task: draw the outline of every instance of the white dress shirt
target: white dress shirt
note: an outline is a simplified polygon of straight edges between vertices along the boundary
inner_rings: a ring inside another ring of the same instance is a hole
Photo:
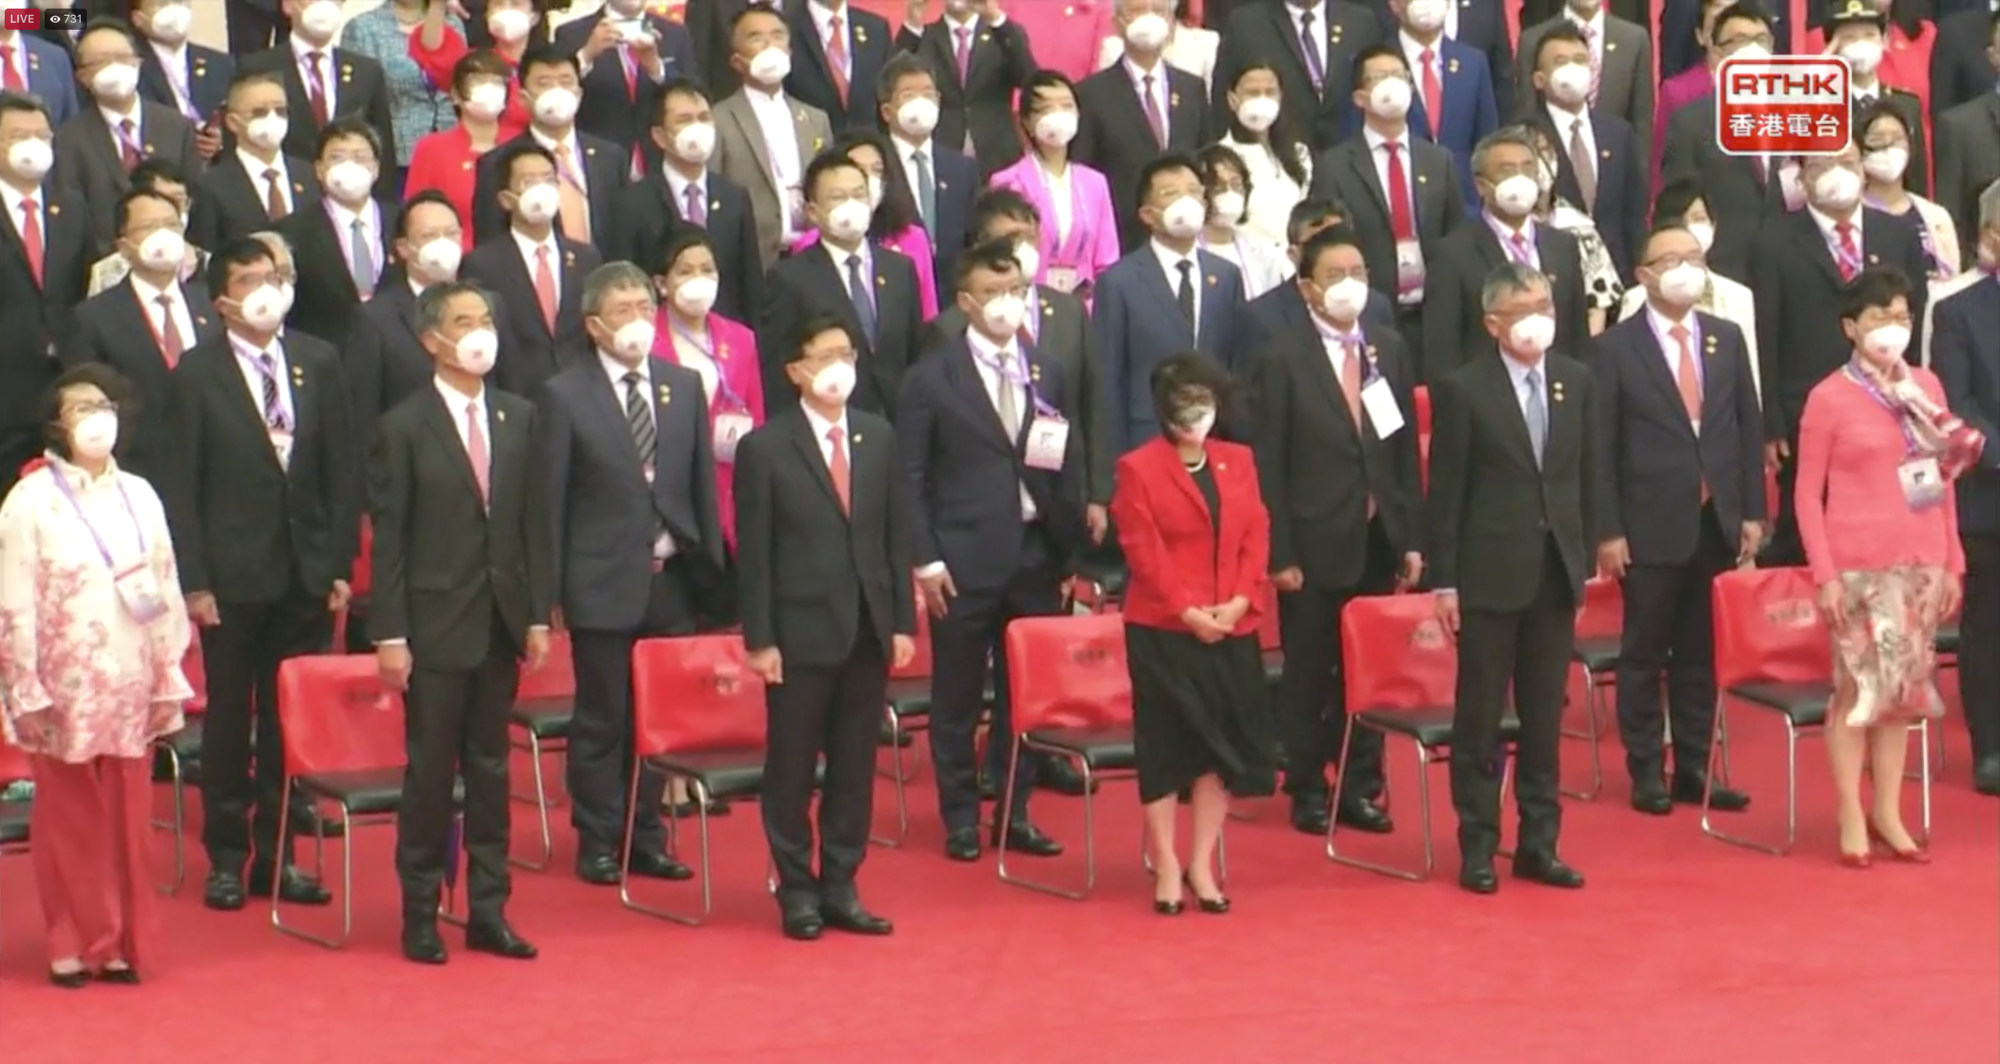
[[[764,140],[774,188],[778,194],[783,225],[783,245],[789,247],[799,234],[795,213],[800,200],[803,169],[795,119],[788,100],[782,90],[768,93],[746,82],[744,94]]]
[[[938,172],[937,157],[933,140],[929,138],[920,143],[912,144],[901,137],[891,135],[890,139],[901,162],[909,188],[918,208],[921,224],[931,233],[934,244],[937,224],[936,220],[922,215],[922,202],[917,170],[913,157],[918,152],[922,152],[935,190]]]
[[[1517,229],[1512,228],[1489,211],[1482,211],[1481,218],[1493,233],[1500,246],[1504,256],[1511,262],[1515,262],[1518,251],[1513,240],[1518,235],[1525,244],[1528,265],[1539,271],[1541,267],[1536,224],[1531,216]]]
[[[1547,112],[1556,133],[1556,151],[1562,158],[1571,159],[1571,142],[1576,130],[1580,130],[1586,152],[1596,170],[1597,142],[1587,106],[1575,112],[1567,111],[1551,102],[1547,106]]]
[[[1177,303],[1182,280],[1179,264],[1184,261],[1192,264],[1188,276],[1188,284],[1193,293],[1193,306],[1194,318],[1192,329],[1198,341],[1202,307],[1204,278],[1199,257],[1199,249],[1192,250],[1184,256],[1163,245],[1157,239],[1149,241],[1149,248],[1158,261],[1165,274],[1168,289]]]
[[[433,377],[433,384],[443,400],[462,446],[466,448],[467,457],[471,459],[471,452],[467,413],[468,405],[473,409],[473,417],[481,427],[482,439],[487,454],[488,480],[490,485],[492,442],[489,430],[491,421],[487,407],[487,396],[483,384],[477,396],[469,397],[438,377]]]
[[[1539,374],[1539,385],[1544,394],[1543,399],[1545,412],[1548,408],[1547,391],[1549,386],[1545,358],[1532,365],[1525,365],[1510,355],[1504,354],[1500,355],[1509,375],[1518,407],[1527,425],[1529,398],[1531,394],[1526,376],[1531,372]]]
[[[801,400],[801,408],[805,415],[823,461],[827,463],[830,472],[833,460],[833,444],[828,438],[829,430],[839,428],[839,439],[846,445],[851,487],[852,475],[852,463],[851,440],[845,406],[837,421],[828,421]]]
[[[1446,38],[1441,36],[1429,45],[1420,42],[1404,30],[1398,32],[1398,44],[1405,57],[1413,81],[1414,103],[1423,103],[1422,89],[1425,77],[1425,65],[1421,58],[1427,49],[1431,54],[1430,65],[1442,89],[1444,79],[1443,48]]]
[[[177,284],[167,289],[154,286],[136,273],[127,275],[135,295],[156,336],[162,338],[172,333],[180,338],[182,352],[192,348],[197,341],[190,310],[183,290]],[[259,376],[257,397],[260,414],[262,409],[261,375]],[[159,301],[163,294],[170,299],[170,308],[161,308]]]
[[[231,347],[236,356],[240,373],[251,396],[259,421],[264,423],[266,410],[264,388],[267,379],[260,365],[261,356],[267,354],[272,357],[278,402],[292,431],[296,433],[298,423],[294,406],[286,357],[281,340],[275,338],[267,348],[258,349],[240,336],[233,333],[228,337]]]
[[[1057,175],[1050,172],[1037,155],[1034,162],[1048,191],[1056,238],[1054,244],[1059,246],[1068,240],[1074,221],[1074,207],[1072,187],[1072,167],[1074,163],[1066,162],[1061,174]]]
[[[186,53],[186,42],[171,46],[156,40],[147,42],[165,74],[178,111],[198,126],[208,120],[199,112],[191,98],[191,75]]]
[[[1311,318],[1337,381],[1345,382],[1349,363],[1365,357],[1364,348],[1357,345],[1350,348],[1350,342],[1366,343],[1358,317],[1344,335],[1338,331],[1315,313]],[[1366,366],[1362,365],[1362,379],[1366,376]]]
[[[1149,92],[1145,80],[1150,77],[1151,81],[1150,94],[1161,118],[1163,134],[1171,141],[1172,128],[1171,101],[1169,89],[1169,65],[1162,60],[1156,61],[1151,71],[1140,68],[1135,61],[1128,57],[1123,65],[1135,93],[1139,98],[1142,116],[1146,111],[1145,99]]]
[[[140,99],[136,94],[131,101],[127,113],[121,113],[100,105],[99,111],[109,131],[111,145],[114,157],[121,158],[128,142],[135,153],[144,159],[144,129]],[[123,125],[128,120],[132,126],[128,141]]]
[[[996,363],[1005,362],[1015,367],[1025,382],[1028,371],[1024,356],[1015,342],[997,346],[975,330],[967,328],[966,337],[973,363],[989,401],[993,404],[996,416],[1000,413],[1001,389],[1006,387],[1012,394],[1019,427],[1023,428],[1032,423],[1036,415],[1025,384],[1012,382],[996,368]],[[1025,524],[1036,519],[1038,511],[1028,490],[1022,485],[1019,489],[1022,520]]]
[[[325,110],[330,119],[338,114],[337,105],[339,89],[339,79],[334,60],[335,42],[330,42],[322,48],[316,48],[295,32],[289,37],[299,77],[309,100],[314,83],[313,63],[310,56],[316,51],[321,55],[317,76],[324,91]],[[301,117],[309,121],[313,117],[309,114]]]
[[[863,239],[853,251],[846,251],[824,240],[820,241],[830,256],[843,288],[847,289],[851,301],[858,302],[866,297],[876,309],[879,318],[881,311],[872,291],[867,289],[873,282],[872,246],[869,240]],[[861,260],[859,269],[863,292],[855,292],[850,283],[850,271],[849,260],[856,257]]]
[[[35,214],[35,224],[42,237],[45,253],[47,246],[47,193],[41,188],[25,194],[10,184],[0,184],[0,197],[4,197],[5,213],[14,230],[16,237],[20,237],[27,227],[28,217],[25,204],[32,203]]]
[[[1670,375],[1678,388],[1680,384],[1680,353],[1678,347],[1672,340],[1672,330],[1677,327],[1686,330],[1690,354],[1696,359],[1700,359],[1700,325],[1691,307],[1679,320],[1671,319],[1649,303],[1645,311],[1650,327],[1656,336],[1664,339],[1662,353]],[[1701,377],[1701,371],[1696,369],[1697,377]]]
[[[288,213],[298,208],[293,196],[292,184],[283,152],[279,151],[271,162],[265,163],[238,146],[235,151],[238,160],[248,177],[260,204],[268,202],[269,184],[265,176],[267,171],[275,170],[280,194]]]
[[[687,191],[690,186],[696,188],[696,197],[702,204],[705,219],[709,208],[708,198],[707,177],[705,169],[700,179],[691,181],[674,168],[663,164],[663,174],[673,198],[673,206],[676,213],[684,218],[687,204]]]
[[[1385,195],[1385,208],[1393,203],[1389,174],[1390,154],[1386,147],[1388,139],[1369,127],[1363,127],[1363,137],[1375,165],[1376,175]],[[1397,150],[1403,175],[1403,184],[1412,212],[1412,226],[1416,226],[1415,212],[1417,203],[1414,160],[1411,145],[1416,138],[1406,124],[1402,134],[1396,138]]]
[[[559,177],[572,181],[587,202],[589,192],[587,170],[584,164],[582,150],[574,127],[560,140],[548,136],[531,126],[529,131],[534,141],[555,156]]]
[[[1840,221],[1824,213],[1816,207],[1808,205],[1807,210],[1821,233],[1831,255],[1838,267],[1844,254],[1838,228]],[[1862,211],[1857,207],[1846,221],[1851,225],[1849,234],[1855,252],[1865,258],[1862,227]]]
[[[379,204],[371,198],[359,213],[341,205],[329,196],[324,199],[344,261],[348,264],[350,277],[354,271],[352,248],[354,226],[358,221],[372,258],[373,282],[379,284],[385,261],[383,241],[384,235],[381,224]]]
[[[840,19],[840,49],[844,57],[841,73],[843,77],[851,80],[853,58],[851,5],[843,5],[839,12],[817,0],[813,0],[806,5],[814,25],[817,37],[823,48],[830,52],[834,35],[831,23],[836,14]]]
[[[561,296],[563,283],[563,270],[561,249],[553,228],[545,239],[538,242],[525,235],[517,228],[512,228],[510,233],[522,257],[532,284],[538,268],[540,249],[548,249],[547,259],[559,301]]]

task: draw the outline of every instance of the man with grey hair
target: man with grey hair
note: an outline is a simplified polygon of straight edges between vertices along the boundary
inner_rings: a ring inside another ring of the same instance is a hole
[[[1933,304],[1932,368],[1943,385],[1951,410],[1987,437],[1987,447],[1976,465],[1959,480],[1957,488],[1958,526],[1965,558],[1965,593],[1960,625],[1960,646],[1975,648],[1960,657],[1962,699],[1974,758],[1974,783],[1981,794],[2000,796],[2000,666],[1989,649],[2000,645],[2000,445],[1993,442],[2000,437],[2000,336],[1993,327],[2000,314],[2000,214],[2000,180],[1986,187],[1978,200],[1977,259],[1982,268],[1969,286]]]
[[[722,579],[724,561],[708,403],[702,379],[695,371],[654,356],[656,300],[650,275],[631,263],[617,260],[594,269],[583,282],[582,313],[594,356],[549,378],[538,397],[554,549],[556,599],[570,637],[577,692],[568,742],[566,777],[578,839],[577,876],[594,885],[616,885],[626,873],[682,881],[693,874],[668,855],[661,820],[663,778],[649,770],[640,778],[635,808],[626,809],[634,758],[630,662],[633,644],[644,637],[692,635]],[[629,817],[633,836],[627,865],[618,858]]]
[[[1592,566],[1594,497],[1593,378],[1585,366],[1551,349],[1557,331],[1556,304],[1548,279],[1530,266],[1509,262],[1489,273],[1480,295],[1486,341],[1457,370],[1432,380],[1433,426],[1429,490],[1430,551],[1439,622],[1460,645],[1451,749],[1451,791],[1460,821],[1461,887],[1484,895],[1498,890],[1493,861],[1499,842],[1502,723],[1511,693],[1519,723],[1515,770],[1520,829],[1512,870],[1515,877],[1571,890],[1583,886],[1583,876],[1558,858],[1560,728],[1577,610]]]

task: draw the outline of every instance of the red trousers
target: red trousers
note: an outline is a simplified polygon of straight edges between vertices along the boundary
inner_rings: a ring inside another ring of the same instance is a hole
[[[49,961],[78,960],[93,971],[116,959],[143,969],[155,937],[156,919],[151,871],[151,781],[149,760],[105,757],[78,765],[31,755],[35,791],[31,809],[31,856],[47,930]]]

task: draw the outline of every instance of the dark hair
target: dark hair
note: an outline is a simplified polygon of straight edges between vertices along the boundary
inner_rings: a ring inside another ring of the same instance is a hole
[[[1039,104],[1039,90],[1061,88],[1069,91],[1074,102],[1076,98],[1076,83],[1056,70],[1042,69],[1031,73],[1021,87],[1017,104],[1019,117],[1025,127]]]
[[[443,310],[450,300],[460,295],[477,294],[485,303],[490,314],[494,309],[494,300],[491,294],[476,284],[465,281],[453,281],[433,284],[423,289],[418,295],[416,303],[416,329],[419,334],[435,330],[442,324]]]
[[[212,297],[219,299],[225,296],[231,267],[249,266],[264,262],[277,266],[274,252],[262,241],[252,236],[244,236],[229,241],[211,253],[204,274],[205,284]]]
[[[161,183],[180,185],[184,190],[192,191],[190,180],[185,170],[171,160],[155,157],[143,159],[134,166],[128,175],[129,188],[155,189]]]
[[[499,179],[498,189],[511,189],[515,166],[521,159],[531,156],[538,157],[549,163],[553,169],[558,166],[552,152],[531,139],[519,139],[500,147],[494,153],[494,172]]]
[[[1685,217],[1696,201],[1702,198],[1699,186],[1689,182],[1681,182],[1663,187],[1655,206],[1654,219],[1670,219],[1685,225]]]
[[[806,346],[819,337],[829,332],[838,331],[846,335],[851,343],[855,343],[853,334],[844,318],[835,314],[815,311],[808,314],[800,321],[792,344],[785,354],[785,363],[789,364],[803,360]]]
[[[704,103],[712,102],[707,91],[701,84],[687,77],[676,76],[668,79],[659,86],[651,119],[653,127],[662,128],[665,124],[668,103],[672,97],[680,95],[696,97]]]
[[[1210,393],[1219,419],[1234,400],[1235,384],[1227,370],[1207,355],[1198,351],[1190,351],[1169,357],[1154,367],[1148,377],[1157,419],[1163,431],[1170,431],[1175,426],[1176,397],[1187,391],[1201,389]]]
[[[1214,189],[1221,179],[1220,171],[1225,167],[1233,168],[1242,181],[1245,203],[1242,216],[1235,220],[1239,223],[1248,217],[1249,209],[1248,198],[1254,187],[1248,167],[1239,153],[1226,145],[1218,143],[1202,149],[1197,157],[1201,164],[1200,172],[1205,189]]]
[[[1893,119],[1903,130],[1906,140],[1913,140],[1916,134],[1902,114],[1888,105],[1887,97],[1879,97],[1870,104],[1856,117],[1853,128],[1854,134],[1853,138],[1862,150],[1866,151],[1865,138],[1868,130],[1878,120],[1885,118]],[[1914,154],[1914,145],[1911,146]]]
[[[1365,48],[1356,54],[1351,67],[1351,84],[1359,89],[1367,64],[1372,60],[1382,58],[1393,58],[1406,75],[1410,73],[1409,60],[1396,45],[1376,44]]]
[[[695,226],[680,226],[663,243],[657,258],[656,274],[663,276],[669,272],[681,256],[694,248],[705,248],[714,254],[714,246],[705,229]]]
[[[900,82],[905,78],[921,76],[930,78],[936,90],[941,80],[936,69],[927,58],[916,52],[898,51],[882,67],[877,76],[877,100],[886,104],[894,95]]]
[[[1345,223],[1327,227],[1314,234],[1306,241],[1301,249],[1298,266],[1299,275],[1310,279],[1321,256],[1327,252],[1343,246],[1360,247],[1359,234]]]
[[[841,142],[837,142],[835,146],[820,153],[807,163],[801,182],[802,193],[808,202],[814,199],[820,178],[825,174],[836,169],[849,168],[861,171],[865,178],[866,172],[846,154]]]
[[[234,100],[240,90],[255,85],[269,85],[284,89],[285,85],[280,74],[274,71],[257,69],[246,70],[239,68],[230,81],[225,96],[225,107]]]
[[[1909,302],[1914,297],[1910,279],[1896,267],[1872,266],[1862,270],[1840,290],[1839,313],[1841,321],[1855,321],[1868,310],[1879,308],[1886,309],[1897,297]]]
[[[1654,240],[1662,234],[1671,233],[1692,234],[1684,219],[1685,209],[1679,212],[1671,214],[1664,212],[1657,214],[1638,250],[1642,259],[1635,265],[1644,265],[1646,261],[1644,257]]]
[[[1149,198],[1154,181],[1160,175],[1175,171],[1187,171],[1206,183],[1204,166],[1197,157],[1185,153],[1173,152],[1158,156],[1149,161],[1142,167],[1135,185],[1137,203],[1143,205]]]
[[[1309,183],[1309,176],[1299,158],[1302,141],[1288,111],[1281,108],[1278,117],[1265,133],[1268,145],[1278,164],[1293,181],[1303,187]],[[1243,77],[1249,73],[1263,71],[1278,77],[1276,68],[1268,59],[1252,58],[1238,70],[1229,88],[1233,91],[1239,90]],[[1257,135],[1241,124],[1232,110],[1228,117],[1230,139],[1240,143],[1254,143]]]
[[[958,258],[956,267],[955,290],[964,292],[974,271],[984,271],[998,273],[1018,273],[1020,269],[1013,242],[1004,240],[991,240],[968,247]]]
[[[417,207],[428,204],[443,206],[450,211],[455,220],[463,224],[463,219],[458,216],[457,208],[445,194],[436,189],[425,189],[414,194],[402,204],[397,223],[397,237],[408,239],[409,235],[409,225],[411,217]]]
[[[1288,217],[1286,229],[1287,244],[1298,245],[1302,243],[1307,230],[1320,224],[1330,217],[1336,217],[1345,222],[1350,218],[1343,202],[1334,197],[1308,197],[1293,206]]]
[[[750,0],[744,7],[733,15],[728,24],[729,34],[733,46],[733,39],[741,23],[749,17],[756,15],[767,15],[784,20],[784,15],[775,5],[764,0]]]
[[[41,115],[52,123],[50,112],[40,97],[32,94],[10,91],[0,91],[0,116],[9,112],[36,113]]]
[[[1857,17],[1843,17],[1837,20],[1829,18],[1822,27],[1824,37],[1830,40],[1839,23],[1864,21],[1873,22],[1885,32],[1891,23],[1912,38],[1920,34],[1922,21],[1932,14],[1930,2],[1912,3],[1907,0],[1892,0],[1886,14],[1871,10],[1868,15]]]
[[[451,89],[463,98],[468,93],[467,84],[474,76],[496,76],[507,82],[512,82],[513,68],[495,52],[489,49],[480,49],[466,53],[453,67]]]
[[[871,147],[878,153],[883,165],[883,200],[873,211],[869,236],[877,240],[886,239],[921,223],[913,191],[903,168],[899,154],[885,134],[868,130],[854,130],[840,137],[835,144],[835,150],[849,158],[854,149],[861,146]]]
[[[357,115],[350,115],[334,119],[320,130],[317,137],[314,157],[316,161],[323,158],[331,145],[337,141],[359,139],[366,143],[379,164],[383,164],[383,146],[379,134],[367,120]]]
[[[152,200],[167,204],[179,213],[180,207],[162,193],[151,187],[134,185],[119,198],[114,211],[114,234],[122,234],[128,225],[132,204],[142,200]]]
[[[1733,20],[1753,21],[1761,25],[1768,32],[1771,28],[1772,16],[1759,4],[1746,0],[1725,8],[1717,15],[1713,23],[1713,28],[1718,29],[1726,23]],[[1800,27],[1801,34],[1804,28]]]
[[[1026,222],[1039,227],[1042,219],[1034,204],[1012,188],[997,187],[986,190],[975,201],[972,215],[967,228],[966,243],[971,246],[986,242],[988,229],[996,220],[1005,219]]]
[[[534,68],[546,66],[562,66],[574,71],[580,79],[582,75],[580,60],[574,51],[565,50],[550,43],[536,43],[525,50],[516,67],[520,81],[524,84]]]
[[[78,364],[64,371],[45,390],[42,397],[43,431],[46,448],[67,460],[71,459],[68,435],[60,426],[63,393],[72,388],[93,384],[117,407],[120,419],[128,424],[141,407],[142,401],[140,394],[127,377],[106,363],[92,361]]]
[[[1551,42],[1564,42],[1587,47],[1588,43],[1578,26],[1566,19],[1557,19],[1544,29],[1543,34],[1536,43],[1532,67],[1539,70],[1544,52]]]
[[[122,18],[106,16],[91,19],[87,26],[74,38],[72,51],[80,46],[85,39],[100,32],[116,32],[125,38],[136,50],[140,39],[131,24]]]

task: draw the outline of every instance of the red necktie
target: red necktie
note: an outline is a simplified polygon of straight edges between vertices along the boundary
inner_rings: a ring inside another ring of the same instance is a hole
[[[637,65],[628,46],[620,44],[619,49],[629,101],[636,103],[638,92],[638,74]]]
[[[1419,56],[1419,62],[1423,68],[1421,89],[1427,116],[1434,141],[1440,135],[1443,103],[1442,99],[1443,89],[1436,67],[1435,54],[1431,49],[1424,49]]]
[[[844,514],[851,514],[851,486],[849,462],[842,430],[839,426],[830,427],[826,437],[830,444],[829,473]]]
[[[39,207],[33,198],[24,198],[20,204],[23,216],[20,234],[31,274],[38,288],[44,285],[44,245]]]
[[[0,86],[11,92],[25,93],[29,91],[22,74],[15,62],[17,45],[0,45]]]
[[[1684,325],[1676,324],[1670,330],[1670,335],[1675,341],[1678,347],[1676,372],[1678,391],[1688,418],[1698,433],[1701,420],[1702,406],[1701,384],[1691,347],[1689,330]],[[1710,499],[1710,492],[1704,476],[1701,487],[1701,499],[1704,504]]]
[[[1843,221],[1835,225],[1840,251],[1838,265],[1843,281],[1851,281],[1860,270],[1861,253],[1854,239],[1853,224]]]
[[[971,27],[960,26],[955,29],[956,42],[955,60],[961,86],[967,81],[969,68]]]
[[[828,23],[829,35],[824,49],[830,74],[838,97],[844,107],[847,103],[849,92],[848,76],[846,72],[847,52],[841,19],[837,14],[830,17]]]
[[[326,94],[326,88],[322,65],[325,57],[323,52],[314,51],[308,54],[308,68],[311,76],[307,88],[311,108],[316,126],[324,127],[329,119],[329,109]]]
[[[549,258],[549,248],[545,245],[537,248],[537,264],[533,280],[538,301],[546,324],[551,334],[555,334],[558,311],[557,288]]]
[[[1383,147],[1387,154],[1387,180],[1390,187],[1386,191],[1389,204],[1393,238],[1399,241],[1415,239],[1414,213],[1410,198],[1409,182],[1400,155],[1401,146],[1396,140],[1386,140]]]
[[[160,327],[157,336],[163,358],[170,369],[176,367],[184,352],[182,337],[174,319],[172,295],[163,292],[155,300],[160,309]]]

